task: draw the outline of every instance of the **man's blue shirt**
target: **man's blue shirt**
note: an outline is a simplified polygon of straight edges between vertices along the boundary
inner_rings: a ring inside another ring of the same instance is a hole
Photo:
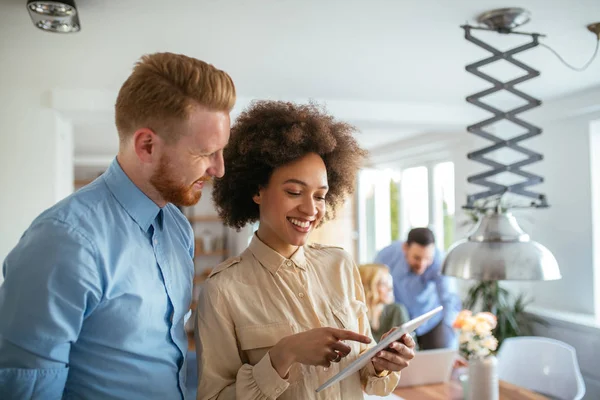
[[[3,264],[4,283],[0,288],[0,399],[32,399],[183,399],[185,391],[185,359],[187,340],[184,330],[184,317],[191,305],[194,243],[191,225],[178,209],[170,204],[161,209],[132,183],[115,159],[106,172],[92,183],[42,213],[29,227]]]
[[[422,275],[417,275],[412,272],[407,262],[403,249],[402,241],[396,241],[380,251],[375,258],[375,262],[387,265],[390,269],[393,280],[393,285],[395,301],[404,305],[407,309],[412,319],[441,305],[444,307],[444,312],[434,316],[416,329],[416,334],[420,336],[429,332],[443,320],[446,325],[451,327],[461,307],[461,303],[453,286],[453,282],[448,277],[441,275],[442,253],[436,248],[433,262]]]

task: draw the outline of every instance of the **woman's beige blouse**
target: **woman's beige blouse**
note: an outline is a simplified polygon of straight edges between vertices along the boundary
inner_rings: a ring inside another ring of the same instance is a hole
[[[284,337],[318,327],[334,327],[354,331],[372,337],[367,316],[363,290],[357,268],[350,255],[340,248],[317,245],[304,245],[288,260],[261,242],[255,234],[247,249],[238,257],[230,259],[216,267],[205,284],[198,304],[196,338],[200,378],[197,399],[302,399],[341,399],[346,400],[363,399],[363,389],[367,394],[386,395],[393,391],[399,381],[400,373],[385,373],[378,377],[371,363],[355,374],[319,393],[314,392],[318,387],[350,363],[375,342],[368,345],[347,341],[352,348],[351,353],[339,363],[332,363],[330,368],[293,364],[287,379],[282,379],[272,366],[268,350]]]

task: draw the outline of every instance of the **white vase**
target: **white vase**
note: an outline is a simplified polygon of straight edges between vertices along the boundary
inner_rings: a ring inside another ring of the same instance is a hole
[[[468,384],[468,392],[466,398],[468,400],[499,400],[499,384],[497,370],[497,358],[492,355],[483,358],[474,358],[469,360],[468,375],[469,373]]]

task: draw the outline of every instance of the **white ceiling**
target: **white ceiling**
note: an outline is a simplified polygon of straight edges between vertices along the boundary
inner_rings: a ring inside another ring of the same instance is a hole
[[[343,113],[361,129],[360,140],[367,147],[374,148],[422,133],[460,130],[464,123],[473,123],[473,107],[465,103],[464,97],[489,85],[463,70],[466,64],[480,60],[489,54],[466,41],[459,25],[473,21],[482,11],[516,4],[496,1],[468,0],[386,0],[170,0],[127,0],[115,1],[77,0],[83,31],[72,35],[48,34],[33,27],[25,8],[26,0],[2,0],[0,19],[1,79],[3,85],[34,88],[108,91],[114,95],[141,54],[159,51],[179,52],[205,60],[229,72],[235,81],[240,98],[316,99],[327,102],[351,102],[353,113]],[[542,41],[555,48],[570,63],[582,65],[594,50],[594,36],[584,28],[588,23],[600,21],[600,0],[557,1],[522,0],[517,5],[531,11],[533,18],[522,30],[548,34]],[[546,49],[538,47],[517,58],[543,71],[541,76],[519,87],[545,101],[600,84],[600,59],[584,72],[574,72],[564,66]],[[114,151],[117,141],[108,104],[92,122],[80,117],[75,123],[77,154],[98,154]],[[502,48],[510,48],[528,38],[483,32],[479,37]],[[440,118],[445,109],[461,109],[463,119]],[[514,77],[512,68],[488,68],[502,78]],[[408,115],[413,108],[421,111],[412,118]]]

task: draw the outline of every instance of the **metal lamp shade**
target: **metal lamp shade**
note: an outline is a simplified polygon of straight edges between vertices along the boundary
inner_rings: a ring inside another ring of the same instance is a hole
[[[442,274],[464,279],[483,280],[556,280],[561,278],[558,263],[550,251],[540,244],[532,240],[519,226],[514,216],[509,213],[500,213],[496,212],[482,216],[473,231],[469,234],[468,238],[455,243],[450,249],[444,261],[442,268]]]

